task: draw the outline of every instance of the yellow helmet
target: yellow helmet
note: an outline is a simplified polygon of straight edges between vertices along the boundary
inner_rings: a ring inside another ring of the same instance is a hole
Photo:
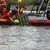
[[[18,0],[18,2],[22,2],[22,0]]]

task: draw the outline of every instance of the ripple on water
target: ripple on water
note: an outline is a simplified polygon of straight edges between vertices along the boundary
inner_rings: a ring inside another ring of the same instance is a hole
[[[8,44],[9,47],[8,48],[10,48],[10,50],[16,50],[17,49],[17,50],[49,50],[50,48],[49,47],[50,47],[49,43],[50,44],[50,29],[49,30],[45,28],[49,28],[49,27],[33,27],[31,26],[31,27],[28,26],[28,27],[27,26],[24,26],[24,27],[22,26],[21,28],[20,26],[11,26],[7,28],[2,28],[2,27],[0,27],[0,37],[1,39],[0,39],[0,43],[2,40],[4,41],[4,45],[5,43]],[[1,49],[2,47],[0,47],[1,50],[3,49]],[[7,40],[9,40],[7,41]],[[3,39],[4,39],[4,40]]]

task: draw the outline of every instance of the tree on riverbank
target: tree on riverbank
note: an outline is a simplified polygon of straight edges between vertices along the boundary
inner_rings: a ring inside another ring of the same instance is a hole
[[[22,3],[29,4],[41,3],[42,0],[37,0],[39,1],[35,0],[30,0],[32,1],[28,0],[22,0]],[[18,0],[10,0],[12,1],[8,0],[11,2],[13,2],[13,4],[19,3],[18,2]]]

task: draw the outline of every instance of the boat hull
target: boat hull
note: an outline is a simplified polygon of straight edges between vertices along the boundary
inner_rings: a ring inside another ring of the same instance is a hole
[[[30,25],[33,26],[50,26],[50,20],[36,20],[32,19],[34,20],[30,20]]]
[[[0,18],[0,25],[18,25],[18,23],[13,23],[9,20],[4,18]]]

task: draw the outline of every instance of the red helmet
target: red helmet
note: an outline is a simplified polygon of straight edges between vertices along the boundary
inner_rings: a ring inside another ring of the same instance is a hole
[[[5,13],[6,18],[7,17],[11,17],[11,13],[10,12],[6,12],[8,13]]]

